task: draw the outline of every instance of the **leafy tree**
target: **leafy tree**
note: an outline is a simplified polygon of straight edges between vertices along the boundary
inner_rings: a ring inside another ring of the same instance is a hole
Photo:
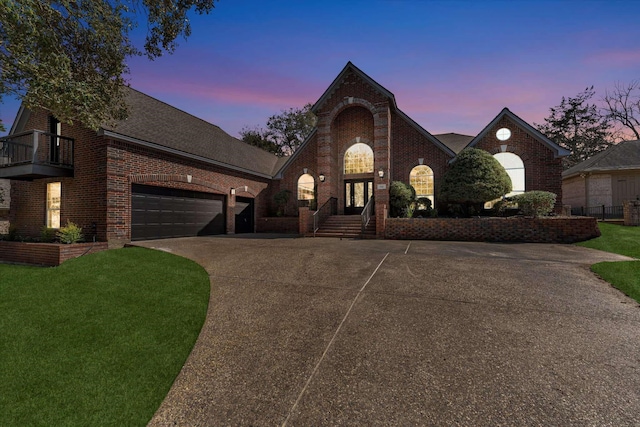
[[[440,186],[440,196],[445,202],[462,206],[462,215],[469,216],[475,211],[479,212],[485,202],[504,196],[512,190],[511,180],[503,166],[490,154],[482,149],[468,148],[459,153],[450,167],[442,178]]]
[[[634,138],[640,140],[640,81],[636,80],[625,86],[617,83],[613,91],[607,91],[603,100],[606,105],[603,111],[612,122],[622,127],[622,132],[625,133],[631,132]]]
[[[311,111],[312,104],[308,103],[303,108],[291,108],[269,118],[266,125],[266,129],[245,127],[240,131],[240,135],[243,141],[267,150],[274,153],[279,156],[288,156],[294,153],[313,129],[316,123],[316,117]]]
[[[567,168],[587,159],[610,146],[612,142],[612,133],[609,118],[605,115],[600,114],[596,105],[588,103],[595,93],[592,85],[574,97],[562,98],[560,105],[550,108],[550,116],[544,119],[545,124],[534,124],[543,134],[563,147],[571,151],[570,155],[565,158],[565,167]]]
[[[125,74],[129,71],[125,61],[129,56],[146,54],[149,59],[159,57],[165,52],[172,53],[177,45],[176,40],[178,36],[188,37],[192,31],[186,13],[194,8],[198,14],[208,13],[213,9],[215,0],[48,0],[0,0],[0,102],[4,95],[10,94],[21,99],[27,108],[43,108],[52,112],[61,122],[72,123],[75,119],[96,130],[100,125],[126,117],[127,111],[124,97]],[[137,26],[136,15],[144,15],[148,29],[143,51],[136,48],[130,38],[130,33]]]

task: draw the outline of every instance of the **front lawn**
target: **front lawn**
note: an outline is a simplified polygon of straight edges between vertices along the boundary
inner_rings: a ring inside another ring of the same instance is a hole
[[[40,268],[0,264],[0,425],[145,426],[164,398],[194,345],[206,315],[210,287],[207,273],[194,262],[166,253],[140,248],[127,248],[96,253],[68,261],[56,268]]]
[[[635,258],[640,258],[640,227],[633,227],[602,223],[598,223],[602,234],[600,237],[584,242],[578,243],[577,245],[619,254]],[[640,302],[640,261],[624,261],[622,262],[603,262],[595,264],[590,268],[598,275],[618,289],[637,301]]]

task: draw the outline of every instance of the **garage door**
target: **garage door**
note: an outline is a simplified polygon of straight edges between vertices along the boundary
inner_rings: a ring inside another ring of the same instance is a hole
[[[225,198],[221,195],[168,188],[148,186],[133,184],[132,188],[131,235],[132,240],[140,240],[205,235],[224,234],[226,225],[224,214]]]

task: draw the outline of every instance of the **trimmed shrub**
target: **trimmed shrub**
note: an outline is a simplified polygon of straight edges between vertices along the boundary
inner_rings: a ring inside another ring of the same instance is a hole
[[[57,230],[53,228],[48,228],[44,225],[41,230],[40,239],[41,242],[46,243],[50,243],[54,241],[56,237]]]
[[[536,217],[545,216],[552,212],[556,201],[556,194],[544,191],[530,191],[511,197],[511,200],[518,204],[518,206],[523,215]]]
[[[474,213],[481,212],[484,203],[498,198],[510,192],[512,188],[511,180],[505,169],[492,155],[485,151],[473,148],[468,148],[459,153],[456,157],[450,168],[443,176],[440,187],[440,197],[451,206],[459,205],[461,216],[468,216]]]
[[[276,216],[284,216],[286,210],[286,206],[292,194],[292,192],[286,189],[278,191],[274,196],[274,201],[277,207],[277,211]]]
[[[83,239],[82,229],[72,222],[68,221],[66,226],[60,228],[56,234],[61,243],[68,244],[76,243],[82,241]]]
[[[413,204],[415,200],[415,191],[412,186],[411,186],[399,181],[394,181],[390,184],[389,193],[390,201],[389,199],[390,210],[389,215],[392,217],[410,217],[413,212]]]

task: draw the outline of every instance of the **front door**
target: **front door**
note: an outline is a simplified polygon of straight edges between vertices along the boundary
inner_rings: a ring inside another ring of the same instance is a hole
[[[345,215],[354,215],[362,213],[362,211],[365,205],[373,195],[373,180],[351,180],[349,181],[345,181],[345,200]]]

